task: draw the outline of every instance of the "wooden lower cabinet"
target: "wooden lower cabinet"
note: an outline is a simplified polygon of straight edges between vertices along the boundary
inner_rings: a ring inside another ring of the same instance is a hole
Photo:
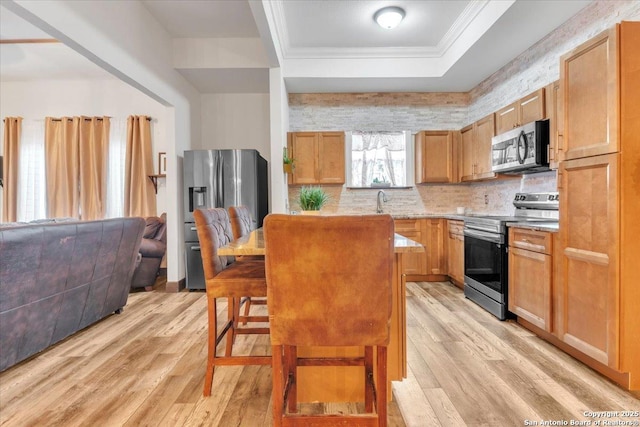
[[[463,221],[449,220],[447,223],[447,267],[449,277],[452,283],[462,289],[464,286],[464,248]]]
[[[438,218],[423,219],[425,233],[424,240],[426,246],[427,260],[425,274],[430,275],[447,275],[447,263],[445,247],[446,220]]]
[[[423,237],[421,219],[396,219],[394,222],[396,233],[420,243],[424,245],[425,243]],[[407,275],[421,275],[425,274],[427,261],[427,255],[426,251],[421,253],[410,253],[404,254],[403,263],[403,273]]]
[[[558,327],[556,332],[561,340],[594,359],[614,369],[619,367],[620,307],[618,226],[619,222],[618,175],[619,153],[561,162],[559,185],[560,193],[561,267],[560,275],[562,284],[557,315]]]
[[[551,233],[521,228],[509,228],[509,270],[508,309],[519,317],[548,332],[552,331],[552,280],[553,266]]]
[[[404,272],[407,276],[408,280],[416,280],[433,281],[446,280],[447,270],[447,265],[445,231],[446,220],[441,218],[418,218],[414,219],[395,219],[395,232],[420,243],[425,247],[425,252],[421,253],[409,253],[404,255],[403,266]]]

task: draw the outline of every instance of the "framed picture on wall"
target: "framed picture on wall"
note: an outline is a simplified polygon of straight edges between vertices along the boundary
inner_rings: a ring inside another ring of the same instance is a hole
[[[159,152],[158,157],[159,155],[159,171],[159,175],[166,175],[166,169],[167,171],[166,163],[167,159],[166,158],[166,153],[164,152]]]

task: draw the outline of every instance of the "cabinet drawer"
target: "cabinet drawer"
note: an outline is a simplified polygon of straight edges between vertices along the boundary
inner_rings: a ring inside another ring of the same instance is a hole
[[[551,233],[522,228],[512,227],[509,231],[509,246],[513,247],[550,255],[552,251],[552,238]]]
[[[462,235],[463,233],[464,223],[461,221],[449,220],[448,222],[448,226],[449,234],[453,236],[454,235]]]
[[[394,221],[395,232],[399,234],[403,234],[405,232],[417,232],[421,231],[420,222],[419,224],[420,219],[400,219]]]

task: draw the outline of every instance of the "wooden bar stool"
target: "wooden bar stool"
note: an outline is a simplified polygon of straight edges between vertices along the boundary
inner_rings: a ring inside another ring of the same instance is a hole
[[[387,426],[387,347],[390,335],[394,246],[394,225],[390,215],[336,216],[295,216],[271,214],[266,217],[264,227],[268,300],[273,364],[273,426],[340,425]],[[297,366],[363,366],[365,406],[365,414],[349,414],[305,415],[297,411]],[[364,347],[364,356],[352,358],[298,357],[297,346]]]
[[[198,209],[194,212],[205,277],[208,306],[208,353],[204,389],[204,396],[210,396],[215,365],[271,365],[271,356],[232,356],[233,345],[237,334],[269,334],[269,327],[239,327],[239,322],[268,322],[268,316],[240,316],[238,303],[242,297],[266,297],[265,262],[248,261],[235,263],[233,257],[217,256],[217,249],[231,242],[231,228],[227,211],[222,208]],[[228,299],[228,320],[218,335],[216,300],[223,297]],[[227,335],[225,356],[216,356],[216,346]]]
[[[255,222],[248,207],[244,206],[231,206],[228,210],[234,241],[250,233],[255,229]],[[239,306],[245,304],[244,316],[249,316],[251,305],[266,305],[266,299],[257,299],[249,297],[244,298],[238,302]],[[264,262],[264,256],[257,256],[245,255],[247,256],[236,257],[237,260],[242,261],[260,261]]]

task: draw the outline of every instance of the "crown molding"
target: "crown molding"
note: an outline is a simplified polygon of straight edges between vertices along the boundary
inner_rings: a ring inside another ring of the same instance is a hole
[[[268,2],[263,2],[273,20],[278,38],[280,42],[281,54],[284,59],[342,59],[353,58],[358,59],[369,58],[373,59],[406,58],[438,58],[443,57],[455,42],[474,21],[492,0],[471,1],[458,17],[436,46],[412,47],[381,47],[365,48],[361,47],[333,48],[320,47],[308,48],[292,47],[289,38],[283,0],[273,0]]]

